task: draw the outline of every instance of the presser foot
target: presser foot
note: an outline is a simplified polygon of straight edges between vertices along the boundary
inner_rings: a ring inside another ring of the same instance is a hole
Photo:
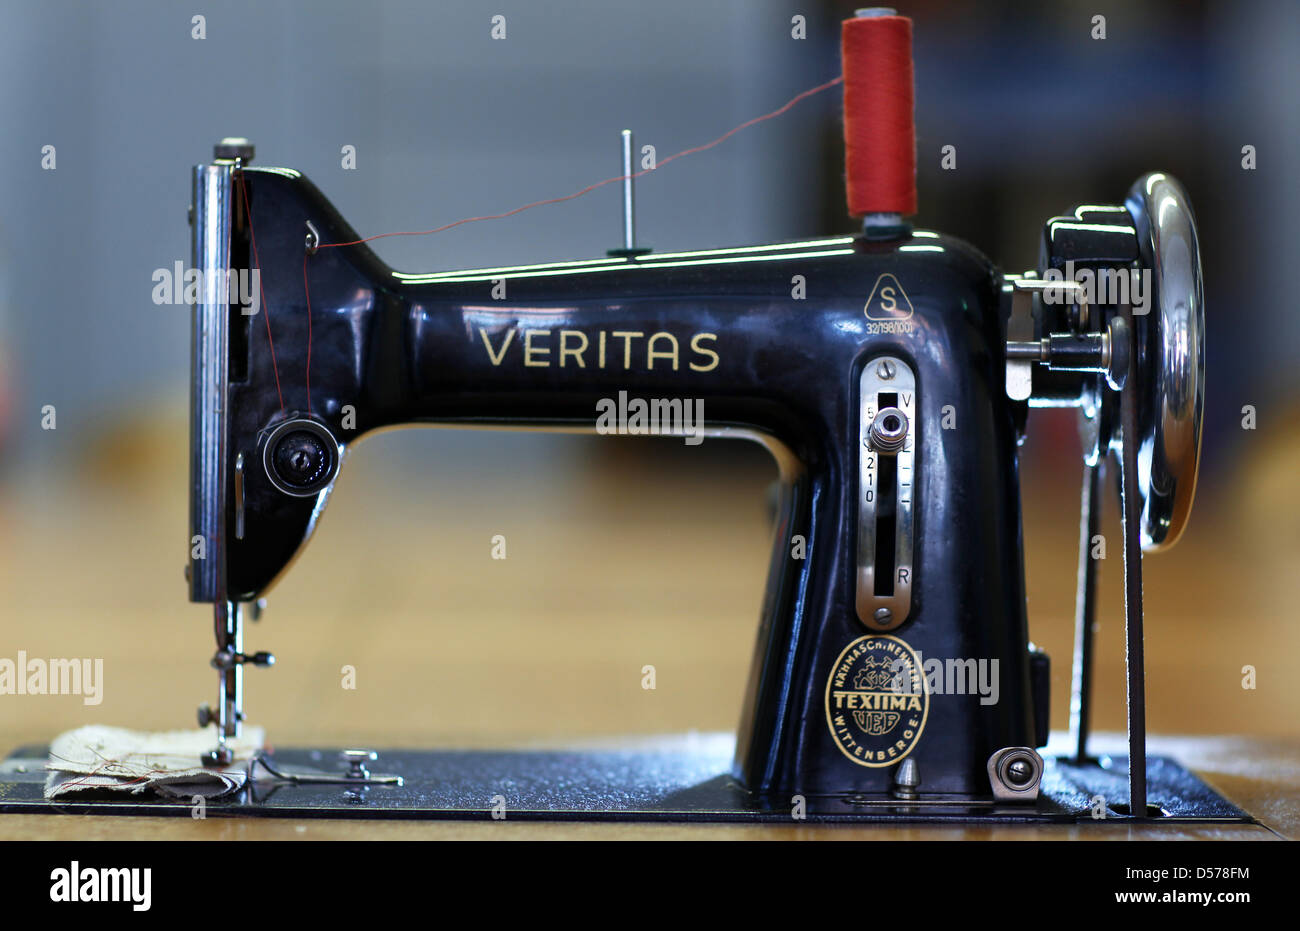
[[[208,767],[230,766],[234,761],[234,753],[226,742],[238,736],[243,723],[243,667],[248,665],[266,667],[277,664],[273,653],[243,653],[243,606],[239,602],[219,601],[213,607],[213,627],[217,642],[217,651],[212,656],[212,668],[217,671],[217,710],[205,703],[199,706],[199,727],[207,727],[212,723],[217,729],[217,745],[199,757],[199,762]],[[253,604],[253,619],[259,619],[264,601]]]
[[[214,606],[214,628],[217,647],[210,664],[218,673],[218,700],[215,710],[206,703],[198,708],[198,724],[201,729],[215,724],[217,735],[217,746],[201,755],[200,762],[210,768],[230,766],[234,761],[234,754],[227,741],[240,736],[244,716],[243,705],[243,666],[271,667],[275,662],[275,656],[268,652],[245,653],[243,645],[243,605],[238,602],[217,601]],[[260,616],[263,604],[259,601],[254,604],[254,620]]]
[[[234,755],[228,746],[222,745],[203,754],[200,758],[203,765],[210,768],[223,767],[230,766],[234,761]]]

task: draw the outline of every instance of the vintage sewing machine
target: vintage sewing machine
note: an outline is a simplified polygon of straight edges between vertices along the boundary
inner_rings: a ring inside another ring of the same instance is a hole
[[[780,465],[784,490],[749,684],[728,783],[737,811],[777,810],[788,817],[791,796],[804,796],[813,812],[869,815],[936,812],[1078,815],[1103,793],[1113,816],[1149,794],[1142,769],[1104,768],[1091,765],[1106,791],[1084,778],[1095,563],[1090,557],[1104,460],[1114,454],[1123,490],[1132,759],[1143,760],[1141,552],[1169,547],[1185,527],[1195,485],[1203,393],[1204,327],[1195,224],[1184,190],[1168,175],[1147,174],[1115,205],[1084,206],[1047,222],[1038,273],[1005,275],[969,245],[904,223],[859,236],[683,254],[637,252],[583,262],[418,275],[395,273],[363,245],[321,251],[320,244],[359,238],[309,180],[294,171],[249,166],[250,149],[235,143],[195,170],[194,266],[207,270],[258,268],[274,318],[279,368],[301,372],[311,326],[311,382],[277,378],[262,323],[235,304],[205,300],[196,307],[193,344],[192,533],[210,546],[189,568],[190,598],[215,605],[219,702],[201,720],[216,724],[211,764],[223,762],[223,741],[240,732],[242,666],[270,660],[243,652],[242,615],[282,575],[309,539],[351,445],[377,429],[424,423],[593,429],[597,400],[618,395],[703,397],[710,435],[754,438],[768,446]],[[1053,808],[1039,805],[1048,717],[1047,658],[1028,643],[1016,450],[1032,405],[1078,407],[1087,435],[1075,686],[1078,759],[1055,766]],[[974,694],[930,694],[918,655],[997,661],[1002,689],[995,705]],[[1088,302],[1078,283],[1048,277],[1068,261],[1079,268],[1149,275],[1149,313],[1137,315],[1132,303]],[[1166,765],[1158,805],[1168,814],[1224,813],[1202,788],[1185,795],[1191,777]],[[791,296],[793,273],[813,283],[805,300]],[[303,256],[310,256],[311,315],[304,304]],[[803,559],[792,554],[796,535],[807,541]],[[727,810],[716,797],[703,810]]]
[[[1046,221],[1038,270],[1007,275],[967,243],[912,226],[902,210],[867,210],[861,235],[679,254],[637,249],[632,231],[632,167],[625,161],[625,243],[606,258],[542,265],[405,275],[385,266],[339,214],[309,180],[294,170],[258,167],[245,140],[227,140],[193,173],[193,263],[205,282],[193,314],[190,538],[205,545],[188,566],[189,599],[214,606],[218,700],[199,720],[214,731],[207,765],[223,766],[244,720],[243,667],[274,661],[244,648],[244,614],[281,578],[312,535],[351,446],[378,429],[427,424],[592,430],[602,397],[703,398],[708,435],[757,439],[777,459],[784,485],[744,708],[731,760],[572,754],[385,752],[375,767],[402,778],[382,779],[357,762],[350,775],[302,778],[270,799],[244,794],[230,808],[296,814],[486,817],[496,784],[516,785],[510,816],[788,820],[795,809],[813,819],[950,818],[1021,820],[1238,818],[1244,815],[1170,760],[1145,758],[1141,556],[1173,545],[1186,525],[1195,487],[1203,402],[1205,331],[1196,226],[1186,192],[1172,176],[1148,173],[1106,205],[1083,205]],[[1075,753],[1047,761],[1048,658],[1031,647],[1027,626],[1017,451],[1031,406],[1077,407],[1085,436],[1073,718]],[[1087,748],[1096,562],[1090,557],[1106,461],[1114,460],[1122,493],[1128,659],[1129,757],[1091,758]],[[998,697],[934,689],[923,658],[971,669],[985,662],[999,675]],[[256,270],[274,331],[218,287],[225,272]],[[280,750],[267,764],[280,769],[315,765],[305,751]]]
[[[635,248],[630,141],[624,136],[625,242],[607,258],[546,265],[404,275],[385,266],[365,244],[325,248],[360,238],[309,180],[294,171],[251,166],[252,146],[230,141],[194,173],[194,266],[215,282],[225,269],[260,269],[266,303],[275,309],[275,360],[259,320],[210,291],[194,310],[190,532],[210,545],[189,567],[190,599],[215,608],[219,701],[201,720],[216,725],[210,763],[219,766],[240,726],[242,666],[270,658],[243,652],[242,613],[280,578],[310,537],[351,445],[375,430],[426,423],[591,430],[599,399],[617,396],[703,398],[709,435],[749,437],[767,445],[779,463],[784,489],[744,710],[725,787],[681,813],[788,811],[798,795],[813,814],[863,816],[956,812],[1028,816],[1088,814],[1101,794],[1110,814],[1173,815],[1225,813],[1174,767],[1090,763],[1086,749],[1096,562],[1090,557],[1105,459],[1117,461],[1124,510],[1131,761],[1144,761],[1141,553],[1173,545],[1187,522],[1195,485],[1203,398],[1205,336],[1197,234],[1187,195],[1173,177],[1149,173],[1111,205],[1085,205],[1046,222],[1037,272],[1007,276],[965,242],[914,228],[892,203],[866,205],[862,236],[677,254]],[[1017,448],[1033,405],[1078,407],[1086,435],[1072,762],[1055,762],[1045,783],[1049,661],[1027,639]],[[1001,695],[932,694],[922,658],[997,663]],[[846,23],[845,74],[854,93],[850,38]],[[306,371],[311,379],[280,379],[277,370]]]

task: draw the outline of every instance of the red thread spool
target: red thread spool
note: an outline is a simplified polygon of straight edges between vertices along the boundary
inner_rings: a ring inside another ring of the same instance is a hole
[[[846,181],[849,212],[853,217],[876,213],[914,214],[917,208],[912,45],[912,24],[910,18],[893,15],[866,15],[844,21],[842,28],[846,161]]]

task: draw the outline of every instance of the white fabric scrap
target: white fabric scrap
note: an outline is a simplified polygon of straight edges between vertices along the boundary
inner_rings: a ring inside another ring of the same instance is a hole
[[[263,748],[265,736],[262,727],[245,727],[243,736],[227,741],[235,756],[231,766],[211,769],[200,764],[201,755],[215,747],[214,729],[161,732],[146,732],[91,724],[62,734],[51,743],[44,797],[50,799],[86,790],[107,790],[138,795],[151,790],[164,797],[192,799],[195,795],[213,799],[237,791],[246,783],[249,761]]]

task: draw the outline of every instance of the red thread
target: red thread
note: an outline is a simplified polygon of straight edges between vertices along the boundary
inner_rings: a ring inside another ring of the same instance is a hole
[[[912,24],[909,18],[899,16],[858,17],[844,21],[842,29],[842,52],[844,79],[846,178],[849,212],[853,217],[873,213],[915,214],[917,208],[912,47]]]
[[[260,261],[258,257],[254,234],[252,217],[247,196],[243,170],[241,168],[239,175],[241,191],[249,227],[250,243],[253,251],[254,265],[258,270],[258,282],[262,308],[265,318],[271,357],[281,409],[283,413],[285,408],[275,355],[269,317],[269,306],[266,301],[260,275]]]
[[[470,217],[429,230],[391,232],[342,243],[324,243],[317,246],[318,250],[357,245],[392,236],[419,236],[435,234],[469,223],[494,219],[503,219],[533,208],[572,200],[611,183],[620,182],[629,177],[635,179],[656,170],[678,158],[708,150],[748,127],[783,114],[805,99],[844,82],[844,76],[839,76],[822,84],[802,92],[774,111],[749,120],[735,127],[719,137],[705,144],[678,152],[658,161],[655,168],[644,169],[629,176],[621,175],[603,180],[566,196],[533,202],[500,214]],[[306,375],[307,387],[308,415],[311,411],[310,366],[312,343],[310,290],[308,276],[308,255],[304,255],[303,275],[305,296],[307,305],[308,345]],[[249,220],[251,238],[252,225],[250,212]],[[274,366],[274,352],[272,346],[272,360]],[[254,257],[256,261],[256,250],[254,245]],[[277,391],[279,386],[277,369]],[[268,318],[268,337],[270,332]]]
[[[678,158],[704,151],[717,145],[744,129],[756,124],[783,114],[803,100],[842,82],[844,78],[840,76],[799,94],[778,109],[747,121],[708,143],[676,153],[658,161],[655,168],[644,169],[629,176],[621,175],[598,182],[569,195],[530,203],[500,214],[470,217],[429,230],[421,231],[407,231],[384,233],[349,242],[321,244],[320,249],[357,245],[392,236],[418,236],[435,234],[466,224],[479,221],[506,218],[536,207],[569,201],[609,184],[623,181],[628,177],[635,179],[658,169]]]

